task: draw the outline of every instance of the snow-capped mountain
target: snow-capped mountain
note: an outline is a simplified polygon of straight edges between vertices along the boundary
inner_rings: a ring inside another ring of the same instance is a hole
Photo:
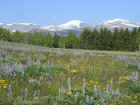
[[[61,35],[65,34],[68,34],[68,32],[73,32],[77,34],[79,34],[84,30],[82,29],[89,28],[93,28],[92,25],[90,25],[82,21],[78,20],[74,20],[70,21],[64,24],[58,25],[50,25],[46,27],[42,27],[40,28],[41,32],[45,32],[45,31],[53,33],[55,32],[59,34],[63,34]]]
[[[109,28],[107,29],[113,30],[115,28],[121,29],[125,29],[128,28],[130,30],[134,29],[132,28],[136,28],[140,27],[140,25],[129,21],[127,20],[116,18],[118,19],[114,19],[108,20],[98,25],[96,25],[96,28]]]
[[[31,31],[40,29],[40,25],[29,23],[21,23],[9,24],[5,24],[1,23],[0,26],[3,28],[10,30],[12,32],[18,31],[23,32],[31,32]]]
[[[79,34],[86,28],[88,28],[92,30],[95,28],[98,29],[103,28],[107,28],[111,30],[113,30],[115,28],[122,29],[120,28],[126,29],[127,27],[130,31],[131,30],[136,27],[136,28],[140,27],[140,25],[129,21],[128,20],[120,19],[116,18],[118,19],[114,19],[108,20],[100,24],[95,25],[89,24],[88,24],[85,22],[78,20],[74,20],[67,22],[64,24],[57,25],[41,26],[36,24],[28,23],[22,23],[8,24],[0,23],[0,27],[8,29],[12,32],[15,32],[16,30],[22,32],[30,32],[37,31],[47,33],[49,32],[53,34],[56,32],[58,34],[62,35],[66,35],[70,32],[77,33],[75,34]]]

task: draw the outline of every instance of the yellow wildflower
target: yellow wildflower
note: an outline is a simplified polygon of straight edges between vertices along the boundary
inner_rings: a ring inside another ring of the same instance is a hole
[[[70,72],[75,73],[78,71],[74,69]]]
[[[71,92],[66,92],[63,94],[67,95],[71,95],[73,93]]]
[[[105,91],[108,89],[104,88],[102,89]]]
[[[137,99],[138,97],[139,96],[134,96],[134,99]]]
[[[0,80],[0,83],[5,83],[7,81],[5,80]]]
[[[8,86],[6,85],[4,85],[3,88],[8,88]]]
[[[40,55],[37,54],[32,55],[36,58]]]
[[[97,85],[94,85],[94,88],[97,88]]]

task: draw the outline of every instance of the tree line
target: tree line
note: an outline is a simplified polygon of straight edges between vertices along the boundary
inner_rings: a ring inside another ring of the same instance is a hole
[[[139,49],[140,41],[140,27],[139,29],[135,28],[131,31],[130,31],[127,29],[120,29],[115,28],[114,31],[111,31],[106,28],[103,28],[99,30],[95,29],[92,31],[88,29],[86,29],[79,35],[77,35],[71,32],[66,36],[59,35],[58,36],[56,32],[54,35],[49,34],[51,33],[46,34],[44,33],[38,32],[22,33],[18,31],[12,33],[8,30],[6,29],[0,28],[0,40],[12,42],[24,43],[27,44],[38,45],[47,47],[60,48],[81,49],[100,50],[106,50],[125,51],[136,51]]]

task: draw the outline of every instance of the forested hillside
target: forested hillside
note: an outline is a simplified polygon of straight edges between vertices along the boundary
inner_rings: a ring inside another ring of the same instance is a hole
[[[134,28],[131,32],[127,29],[122,29],[120,30],[116,28],[114,31],[111,31],[106,28],[102,29],[99,30],[95,29],[92,31],[88,29],[86,29],[79,35],[77,35],[71,32],[66,36],[59,35],[58,36],[56,32],[55,35],[51,35],[50,33],[46,34],[38,32],[26,33],[22,33],[17,31],[12,33],[8,30],[0,28],[0,40],[12,42],[24,43],[28,44],[37,45],[48,47],[61,48],[80,49],[100,50],[106,50],[125,51],[136,51],[139,49],[140,41],[140,28],[138,29]]]

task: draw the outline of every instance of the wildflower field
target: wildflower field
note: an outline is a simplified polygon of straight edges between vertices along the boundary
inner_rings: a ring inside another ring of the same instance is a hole
[[[140,105],[140,80],[139,76],[140,70],[140,57],[139,52],[119,52],[97,51],[81,50],[59,49],[47,48],[43,47],[21,44],[5,42],[0,42],[0,105]]]

